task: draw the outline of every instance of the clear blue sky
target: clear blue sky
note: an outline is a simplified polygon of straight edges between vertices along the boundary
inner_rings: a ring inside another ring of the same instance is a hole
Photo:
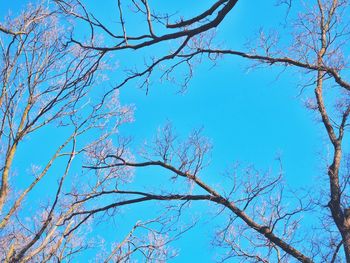
[[[211,183],[219,183],[221,174],[231,163],[240,162],[243,166],[253,164],[258,168],[264,170],[272,169],[277,172],[276,154],[281,154],[287,184],[291,186],[301,186],[310,184],[321,172],[319,164],[320,157],[318,153],[324,146],[324,134],[319,123],[314,121],[314,116],[303,107],[303,96],[298,97],[298,76],[293,72],[288,70],[276,79],[280,69],[262,69],[247,72],[248,62],[242,59],[231,57],[224,57],[213,69],[207,61],[195,68],[195,74],[186,93],[177,94],[178,88],[168,83],[153,82],[148,95],[142,90],[138,89],[134,82],[120,90],[122,103],[135,104],[135,123],[122,128],[122,133],[133,136],[136,145],[146,139],[152,138],[158,127],[170,120],[180,135],[186,136],[193,128],[204,127],[204,133],[213,143],[212,165],[204,171],[204,177]],[[275,7],[275,0],[269,1],[240,1],[218,29],[218,39],[230,48],[244,50],[244,43],[253,37],[260,27],[279,29],[283,27],[284,9]],[[204,204],[195,204],[190,213],[202,217],[197,227],[184,235],[175,245],[180,248],[180,255],[171,262],[213,262],[218,251],[212,248],[210,244],[214,231],[213,227],[221,223],[221,218],[213,219],[207,216]],[[128,231],[128,224],[132,224],[139,218],[145,216],[152,205],[146,204],[126,209],[122,224],[118,225],[121,232]],[[89,8],[105,20],[113,19],[110,6],[113,1],[89,1]],[[191,3],[194,7],[189,7],[187,1],[178,1],[176,7],[182,6],[182,13],[190,15],[194,9],[199,10],[209,5],[211,1],[203,1],[199,4]],[[0,13],[4,14],[8,9],[19,10],[27,1],[14,1],[0,0]],[[99,233],[109,239],[120,234],[107,232],[110,226],[102,224],[99,228]],[[38,153],[38,149],[29,148],[21,150],[35,157]],[[145,176],[145,173],[136,173],[136,186],[142,188],[142,181],[137,176]],[[111,83],[118,83],[120,74],[117,72],[111,75]],[[161,6],[165,9],[170,1],[162,1]],[[52,132],[52,138],[47,136],[48,144],[56,136]],[[25,163],[18,157],[17,164]],[[137,63],[143,59],[128,62]]]

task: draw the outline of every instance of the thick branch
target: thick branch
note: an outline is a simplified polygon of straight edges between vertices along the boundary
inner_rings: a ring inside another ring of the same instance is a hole
[[[229,0],[221,0],[219,1],[218,1],[207,10],[199,15],[187,20],[183,20],[177,23],[171,24],[167,24],[167,27],[170,28],[178,28],[188,26],[200,21],[201,20],[211,15],[223,4]]]
[[[102,47],[92,46],[86,45],[78,41],[71,39],[72,42],[77,44],[84,48],[97,50],[102,51],[112,51],[126,49],[140,49],[147,46],[151,46],[156,44],[162,42],[172,39],[177,39],[183,37],[192,37],[199,34],[207,31],[218,26],[222,22],[225,17],[232,9],[236,4],[239,0],[230,0],[218,13],[216,17],[211,21],[205,24],[193,29],[189,30],[181,30],[177,32],[163,35],[159,37],[155,37],[148,41],[145,41],[138,44],[117,45],[113,47]],[[129,37],[126,38],[130,39]]]
[[[188,173],[185,173],[174,167],[166,163],[159,161],[154,161],[139,163],[130,163],[116,156],[109,156],[123,162],[102,167],[87,167],[93,169],[105,169],[109,167],[122,166],[138,167],[159,166],[177,174],[177,175],[188,178],[196,183],[196,184],[211,195],[207,196],[181,196],[176,195],[164,197],[165,196],[149,196],[125,201],[118,203],[126,204],[146,201],[151,200],[203,200],[203,197],[207,200],[223,205],[244,221],[249,227],[263,235],[270,241],[301,262],[312,262],[312,260],[274,234],[272,230],[268,226],[264,226],[257,223],[244,212],[241,210],[232,202],[223,197],[212,188],[206,184],[197,177]],[[89,213],[94,212],[98,212],[115,207],[116,203],[99,209],[87,211]],[[175,198],[168,198],[173,197]]]

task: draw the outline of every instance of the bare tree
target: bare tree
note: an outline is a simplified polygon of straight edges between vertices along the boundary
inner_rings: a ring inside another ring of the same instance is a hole
[[[220,233],[220,245],[227,244],[231,251],[230,257],[234,255],[254,261],[268,261],[275,257],[280,261],[288,260],[292,257],[303,262],[318,260],[334,261],[343,256],[338,253],[342,248],[346,262],[350,262],[348,204],[346,192],[348,188],[348,173],[342,171],[343,138],[348,125],[350,84],[345,80],[347,66],[346,55],[346,44],[348,40],[349,27],[345,14],[348,9],[348,1],[315,1],[315,6],[305,4],[303,12],[297,18],[290,21],[293,38],[289,45],[285,47],[279,46],[278,37],[261,32],[259,42],[245,51],[221,49],[215,45],[214,36],[210,30],[215,28],[235,5],[237,1],[219,1],[202,13],[189,19],[182,19],[172,23],[171,15],[159,15],[152,9],[147,1],[132,1],[135,12],[145,15],[149,30],[149,34],[134,36],[128,34],[125,21],[127,16],[122,10],[120,0],[118,4],[120,17],[121,33],[113,33],[79,3],[74,6],[85,11],[81,12],[69,11],[74,17],[88,23],[91,28],[91,39],[94,39],[94,30],[100,29],[102,33],[117,41],[114,46],[97,46],[92,43],[84,43],[72,37],[71,42],[84,48],[106,52],[112,52],[123,49],[137,49],[157,44],[170,39],[179,41],[177,48],[165,55],[151,61],[143,70],[131,72],[130,76],[116,88],[137,77],[145,77],[144,85],[149,83],[149,79],[156,66],[163,64],[163,77],[170,79],[169,75],[178,67],[187,64],[189,72],[185,79],[185,86],[191,76],[193,62],[202,60],[205,56],[214,61],[221,55],[239,56],[256,62],[253,67],[277,65],[299,69],[305,77],[305,83],[302,83],[302,92],[310,86],[315,85],[314,96],[307,99],[307,106],[318,113],[325,128],[334,151],[330,163],[327,168],[329,186],[327,191],[328,201],[323,199],[316,202],[316,207],[321,208],[320,216],[330,213],[331,218],[323,222],[326,231],[329,235],[328,243],[323,247],[315,245],[316,241],[310,241],[310,246],[294,240],[299,224],[295,216],[310,209],[311,202],[307,196],[300,197],[300,193],[294,195],[294,203],[299,204],[293,209],[283,206],[284,187],[279,177],[269,182],[250,179],[240,191],[245,197],[236,199],[230,195],[226,196],[203,182],[199,177],[203,164],[203,157],[209,148],[198,137],[194,136],[177,148],[171,134],[166,128],[163,132],[166,137],[155,142],[156,155],[144,162],[133,162],[114,154],[109,154],[101,164],[88,167],[92,169],[108,169],[121,166],[136,167],[156,166],[165,169],[179,177],[186,178],[193,185],[205,191],[207,195],[177,194],[160,195],[153,193],[137,193],[142,196],[129,202],[141,202],[151,200],[206,200],[219,204],[232,212],[230,222]],[[331,98],[326,101],[324,91],[326,87],[337,91],[337,99],[331,109]],[[249,240],[251,249],[246,249],[236,238]],[[241,227],[233,227],[232,224],[238,216],[244,223]],[[108,207],[82,212],[89,214],[99,212]],[[62,1],[58,1],[65,11],[72,10]],[[281,1],[280,4],[287,4],[289,10],[293,6],[291,1]],[[263,210],[259,212],[254,209],[259,203]],[[238,190],[234,187],[230,193],[234,193]],[[172,28],[176,32],[166,33]],[[301,248],[297,249],[298,243]]]
[[[0,208],[7,211],[2,217],[1,256],[7,261],[14,262],[36,260],[68,260],[88,246],[83,233],[96,217],[114,218],[124,206],[152,201],[165,204],[164,213],[150,221],[137,223],[124,238],[107,252],[99,255],[99,261],[130,261],[138,252],[148,261],[163,261],[175,255],[168,251],[167,244],[174,239],[165,235],[173,230],[179,234],[190,228],[192,223],[186,229],[172,228],[193,201],[215,206],[216,214],[226,218],[227,223],[218,230],[213,243],[226,249],[227,253],[221,256],[222,262],[234,257],[244,262],[288,262],[292,261],[311,262],[350,262],[349,156],[343,153],[348,150],[344,142],[350,112],[347,52],[346,44],[349,39],[348,0],[319,0],[305,4],[296,18],[287,16],[291,28],[285,29],[294,37],[283,42],[278,42],[279,36],[261,31],[255,45],[253,40],[246,51],[220,48],[216,40],[215,29],[234,8],[238,0],[220,0],[193,17],[185,19],[166,13],[158,13],[148,0],[132,0],[127,7],[121,0],[116,1],[120,28],[112,30],[105,21],[101,21],[80,1],[55,0],[55,8],[46,9],[41,6],[27,10],[23,15],[0,26],[3,66],[1,78],[3,86],[0,101],[2,122],[1,137],[4,153],[0,194]],[[324,185],[318,194],[289,188],[283,179],[283,166],[279,159],[280,172],[276,175],[251,168],[234,167],[219,186],[211,186],[202,179],[202,172],[208,164],[211,146],[208,140],[201,135],[201,131],[195,131],[182,141],[169,124],[160,130],[152,143],[145,146],[136,158],[129,148],[130,139],[118,136],[116,128],[122,123],[129,121],[129,108],[123,108],[115,97],[116,91],[134,79],[141,78],[141,86],[148,90],[153,75],[173,82],[173,71],[186,69],[181,85],[187,88],[195,65],[206,58],[215,63],[222,55],[241,57],[253,62],[252,68],[276,66],[299,70],[305,82],[301,83],[301,93],[307,96],[306,107],[318,114],[333,149],[331,159],[325,161],[328,185]],[[18,145],[30,134],[56,122],[61,129],[72,128],[71,134],[33,181],[15,200],[9,194],[9,181],[12,164]],[[170,39],[175,46],[171,49],[161,49],[157,55],[146,58],[143,67],[126,71],[128,75],[116,85],[102,93],[101,102],[87,103],[87,95],[92,100],[99,95],[90,91],[90,87],[99,85],[99,71],[109,71],[109,54],[131,50],[146,50],[160,46]],[[25,198],[46,175],[55,161],[62,157],[65,161],[64,170],[58,178],[59,183],[51,204],[38,211],[37,219],[32,225],[25,222],[19,212]],[[168,182],[165,186],[141,192],[128,183],[134,170],[142,174],[143,169],[157,173],[169,173]],[[62,192],[74,159],[79,159],[79,153],[85,153],[85,158],[80,158],[86,185]],[[301,215],[310,215],[320,220],[320,228],[306,231],[300,220]],[[135,33],[127,25],[128,18],[143,21],[144,31]],[[71,31],[62,33],[57,21],[75,21]],[[80,27],[89,29],[89,36],[85,40],[73,30]],[[289,12],[293,11],[296,1],[279,1],[278,4],[286,4]],[[150,233],[147,239],[133,235],[140,229]],[[99,137],[87,135],[91,129],[102,129]],[[326,97],[324,90],[331,90],[337,95]],[[187,187],[176,187],[177,183],[183,185],[185,180]],[[109,41],[99,41],[100,34]],[[118,120],[111,125],[110,117]],[[78,143],[79,138],[90,143]]]
[[[92,241],[87,236],[90,223],[78,228],[74,221],[65,219],[75,212],[80,211],[84,206],[83,202],[76,203],[78,193],[82,195],[88,190],[100,189],[107,186],[112,177],[116,179],[116,175],[103,174],[98,179],[86,176],[86,182],[75,177],[76,172],[72,171],[76,161],[80,162],[91,149],[107,142],[111,136],[116,134],[120,125],[132,121],[132,107],[119,104],[118,92],[114,92],[106,106],[93,99],[93,87],[101,85],[105,76],[101,69],[108,70],[102,62],[100,52],[84,50],[76,46],[70,46],[66,44],[69,33],[69,25],[63,26],[66,16],[56,8],[48,7],[44,4],[30,5],[17,17],[9,17],[1,26],[2,33],[0,40],[1,59],[0,130],[1,150],[0,227],[0,257],[3,262],[40,262],[72,260],[76,254],[92,246]],[[29,148],[31,142],[41,146],[48,132],[57,138],[50,142],[48,155],[41,156]],[[18,154],[23,154],[27,150],[26,157],[30,162],[18,168],[13,164]],[[131,172],[120,168],[119,177],[126,181]],[[79,188],[70,189],[78,179]],[[42,187],[48,187],[47,195],[43,194]],[[114,253],[120,257],[120,248]],[[143,248],[144,254],[148,248]],[[144,226],[140,223],[138,227]]]

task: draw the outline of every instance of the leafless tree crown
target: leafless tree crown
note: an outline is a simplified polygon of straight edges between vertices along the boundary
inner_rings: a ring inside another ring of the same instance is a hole
[[[139,259],[148,262],[164,262],[176,256],[177,250],[170,243],[195,226],[195,221],[183,222],[184,214],[193,209],[192,204],[198,203],[207,209],[209,216],[224,218],[225,223],[216,229],[212,244],[224,251],[218,260],[226,261],[234,258],[241,262],[350,262],[350,204],[349,199],[350,157],[347,139],[350,109],[349,54],[349,0],[276,1],[282,13],[287,7],[285,32],[266,33],[263,29],[242,51],[223,47],[215,32],[228,15],[234,15],[239,0],[217,0],[205,9],[183,19],[181,14],[157,10],[157,3],[146,0],[116,1],[117,26],[112,26],[110,21],[98,17],[82,0],[54,0],[29,5],[16,16],[10,15],[0,22],[0,143],[0,212],[0,259],[5,262],[71,262],[89,250],[96,252],[96,262],[127,262]],[[300,93],[305,99],[305,106],[315,113],[327,138],[327,145],[332,147],[328,157],[323,160],[325,169],[317,189],[292,189],[283,177],[283,162],[278,158],[279,172],[266,172],[255,168],[233,165],[217,185],[212,185],[205,180],[204,172],[210,163],[211,141],[204,137],[202,129],[194,130],[186,139],[178,135],[170,123],[159,129],[154,138],[135,150],[132,139],[120,133],[120,126],[133,121],[133,106],[120,104],[119,93],[135,80],[148,92],[154,78],[179,84],[182,90],[189,87],[195,66],[206,60],[216,64],[222,56],[243,58],[251,62],[251,68],[277,67],[301,76]],[[157,211],[150,211],[150,218],[137,220],[127,232],[113,229],[118,237],[112,244],[98,238],[98,225],[120,219],[124,207],[134,204],[145,205],[150,203],[162,204]],[[133,56],[134,52],[139,52],[144,60],[138,64],[119,68],[112,57],[116,54]],[[149,173],[162,176],[162,183],[154,182],[146,176],[143,190],[133,181]],[[119,82],[111,84],[109,76],[117,73]],[[132,20],[140,22],[140,27],[129,26]],[[314,219],[312,227],[303,217]],[[27,153],[38,152],[34,157]]]

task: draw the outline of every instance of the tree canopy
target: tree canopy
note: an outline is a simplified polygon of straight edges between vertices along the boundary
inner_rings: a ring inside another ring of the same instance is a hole
[[[189,261],[225,262],[350,262],[350,209],[349,196],[350,164],[349,143],[350,87],[349,64],[349,0],[286,1],[251,3],[235,0],[204,1],[200,3],[160,2],[145,0],[91,2],[80,0],[54,0],[52,1],[9,3],[0,9],[3,18],[0,22],[0,146],[0,259],[5,262],[180,262]]]

